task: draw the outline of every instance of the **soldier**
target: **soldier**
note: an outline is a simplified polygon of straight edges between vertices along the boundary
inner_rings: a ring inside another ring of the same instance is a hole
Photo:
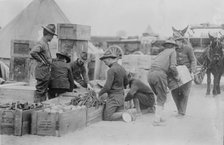
[[[176,47],[177,57],[177,65],[186,65],[186,66],[191,74],[192,78],[196,70],[196,61],[195,56],[193,50],[193,48],[186,43],[186,38],[182,37],[179,37],[175,39],[175,40],[178,45],[177,49]],[[185,115],[187,106],[188,98],[188,97],[190,93],[190,89],[192,84],[192,81],[189,82],[183,85],[178,88],[171,91],[171,93],[172,95],[178,111],[177,117],[182,117]]]
[[[71,69],[68,63],[70,62],[70,58],[67,53],[63,52],[59,52],[57,53],[56,54],[57,58],[54,62],[53,60],[51,71],[51,77],[49,87],[49,96],[50,98],[54,98],[61,94],[61,93],[68,92],[72,92],[75,85],[74,82]]]
[[[45,27],[41,26],[43,27],[43,36],[41,39],[34,47],[31,51],[30,54],[37,62],[37,65],[35,69],[35,77],[37,81],[35,94],[34,99],[35,97],[35,102],[41,102],[46,100],[47,95],[47,91],[50,78],[50,72],[52,60],[51,54],[48,43],[49,42],[52,40],[54,35],[58,36],[55,33],[55,26],[54,24],[50,24]]]
[[[76,59],[78,60],[74,61],[70,64],[72,71],[74,80],[78,83],[83,87],[88,89],[92,89],[92,88],[89,83],[89,79],[87,73],[86,68],[84,64],[86,63],[88,55],[87,52],[81,52],[80,57]]]
[[[178,74],[176,68],[176,53],[175,49],[177,46],[178,45],[174,42],[176,41],[168,40],[162,45],[166,48],[161,52],[160,52],[156,58],[154,60],[149,71],[148,78],[149,85],[150,85],[153,91],[157,97],[156,100],[156,106],[155,117],[153,123],[154,126],[161,125],[163,125],[165,121],[163,114],[162,114],[167,97],[167,85],[168,87],[167,80],[167,74],[171,72],[176,79],[178,80]]]
[[[106,82],[104,86],[100,91],[99,93],[99,97],[100,97],[105,93],[109,94],[108,95],[108,99],[106,101],[105,107],[103,113],[103,119],[108,121],[112,121],[121,120],[124,110],[124,89],[127,84],[128,84],[128,80],[125,69],[120,65],[116,62],[118,61],[116,54],[114,54],[109,50],[108,49],[100,59],[101,60],[109,67],[109,70],[107,72],[107,78]]]
[[[128,76],[129,82],[129,87],[130,89],[125,98],[125,101],[129,101],[129,100],[133,99],[134,105],[136,109],[138,114],[141,114],[142,112],[142,111],[147,113],[148,112],[154,112],[155,110],[154,106],[155,104],[155,97],[153,92],[151,88],[138,79],[135,79],[133,75],[130,72]]]

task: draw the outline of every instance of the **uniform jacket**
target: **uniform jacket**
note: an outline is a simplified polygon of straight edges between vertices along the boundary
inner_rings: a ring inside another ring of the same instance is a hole
[[[105,93],[109,93],[107,94],[109,95],[113,93],[124,93],[124,89],[128,83],[128,80],[125,69],[122,66],[115,62],[116,63],[113,63],[109,70],[107,72],[107,78],[106,82],[104,86],[99,93],[99,97],[100,96]]]
[[[51,74],[50,84],[50,88],[54,88],[67,89],[71,91],[73,90],[74,86],[74,82],[71,69],[69,65],[69,64],[66,63],[60,60],[57,60],[52,63]]]
[[[196,70],[196,61],[195,56],[193,50],[193,48],[189,46],[184,44],[181,48],[176,49],[177,53],[177,65],[186,65],[189,70],[189,71],[194,73]]]
[[[151,66],[152,69],[156,69],[164,71],[167,75],[168,74],[171,72],[175,77],[177,74],[176,66],[177,62],[176,57],[176,53],[175,49],[164,49],[163,51],[158,54],[154,60]]]
[[[87,72],[85,67],[83,64],[82,66],[78,65],[78,61],[77,60],[71,63],[70,64],[74,80],[77,82],[83,87],[87,88],[87,85],[89,81],[87,74]]]
[[[37,65],[35,69],[35,75],[36,79],[43,80],[48,80],[50,77],[50,65],[52,61],[51,52],[50,54],[49,46],[46,39],[43,36],[42,39],[38,42],[37,43],[31,51],[30,54],[37,62]],[[45,65],[43,62],[43,61],[46,63]]]

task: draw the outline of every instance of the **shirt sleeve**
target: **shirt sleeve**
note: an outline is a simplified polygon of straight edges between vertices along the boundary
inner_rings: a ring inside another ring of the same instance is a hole
[[[125,101],[128,101],[134,98],[134,96],[136,93],[138,89],[138,87],[134,84],[133,84],[130,89],[126,97],[125,96]]]
[[[87,73],[86,66],[83,66],[82,74],[84,81],[86,84],[89,83],[89,79]]]
[[[106,93],[111,89],[113,81],[114,81],[114,71],[111,69],[110,68],[107,72],[107,78],[106,82],[104,86],[99,93],[99,96],[104,95],[102,94]]]
[[[188,55],[190,62],[190,70],[189,71],[193,73],[196,71],[196,59],[194,54],[193,49],[192,47],[189,47],[188,51]]]
[[[175,76],[179,75],[178,74],[176,67],[177,61],[176,55],[176,51],[173,51],[170,56],[170,69],[173,75]]]
[[[39,62],[42,62],[43,61],[39,55],[39,54],[42,50],[42,48],[41,44],[38,44],[34,46],[30,53],[30,54],[33,58]]]

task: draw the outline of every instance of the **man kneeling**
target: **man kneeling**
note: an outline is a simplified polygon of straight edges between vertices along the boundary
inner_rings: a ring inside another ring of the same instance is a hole
[[[136,109],[138,114],[145,113],[154,113],[155,109],[155,97],[153,92],[152,89],[141,81],[137,79],[133,78],[133,76],[129,73],[128,77],[129,79],[129,87],[130,89],[125,98],[125,101],[129,101],[133,99],[134,105]]]

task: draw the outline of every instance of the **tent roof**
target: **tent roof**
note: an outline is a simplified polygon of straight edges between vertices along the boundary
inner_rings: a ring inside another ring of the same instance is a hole
[[[20,13],[5,27],[0,31],[0,57],[5,58],[10,58],[10,46],[11,40],[15,39],[22,40],[32,40],[37,41],[40,37],[40,33],[42,36],[42,30],[41,26],[45,26],[50,23],[54,24],[59,23],[71,23],[61,10],[54,0],[34,0]]]

